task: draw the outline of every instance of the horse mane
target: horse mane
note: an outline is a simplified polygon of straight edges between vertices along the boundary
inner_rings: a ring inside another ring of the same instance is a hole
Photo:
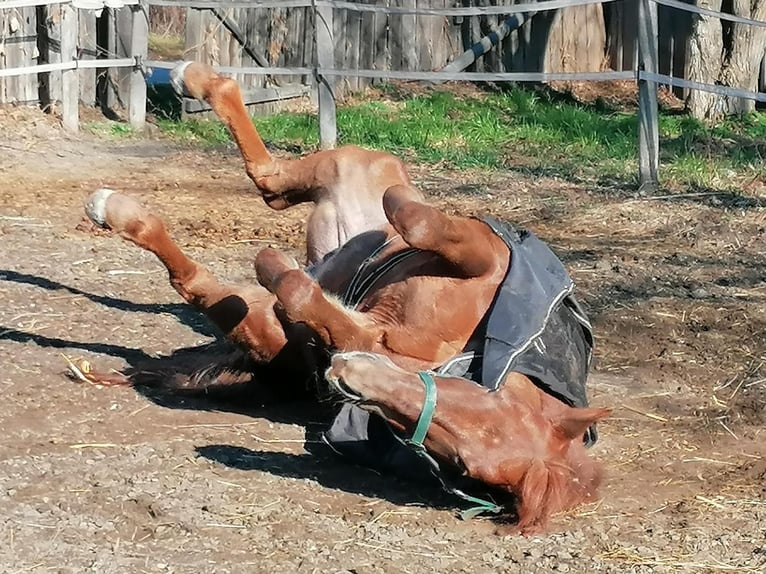
[[[521,480],[514,490],[518,496],[517,511],[518,520],[516,526],[522,534],[534,534],[545,529],[551,515],[569,509],[578,504],[594,498],[603,475],[601,465],[587,456],[584,446],[580,443],[572,442],[565,457],[537,458],[519,463],[527,467],[523,472]]]

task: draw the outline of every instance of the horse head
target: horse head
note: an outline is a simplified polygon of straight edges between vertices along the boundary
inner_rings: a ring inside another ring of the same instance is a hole
[[[583,442],[583,435],[589,426],[608,415],[610,410],[602,408],[573,408],[540,390],[524,375],[512,372],[497,390],[490,390],[461,378],[432,375],[436,390],[435,406],[423,442],[425,447],[437,460],[458,470],[467,476],[515,496],[516,502],[517,528],[525,535],[543,530],[551,515],[594,498],[601,476],[600,466],[587,456]],[[410,435],[421,420],[426,400],[427,389],[416,374],[397,367],[387,357],[370,353],[353,352],[334,355],[325,376],[333,389],[346,400],[382,417],[400,434]]]

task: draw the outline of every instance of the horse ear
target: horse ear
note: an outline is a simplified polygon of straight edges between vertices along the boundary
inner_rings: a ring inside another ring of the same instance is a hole
[[[573,440],[581,437],[592,424],[610,415],[612,409],[604,408],[569,408],[561,412],[556,419],[552,421],[554,427],[564,434],[566,438]]]

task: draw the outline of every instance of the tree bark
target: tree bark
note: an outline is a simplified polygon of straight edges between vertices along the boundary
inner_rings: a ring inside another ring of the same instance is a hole
[[[699,15],[695,19],[690,38],[687,77],[694,81],[733,87],[756,91],[761,62],[766,46],[766,33],[763,29],[744,24],[721,21],[717,18]],[[691,89],[687,103],[687,107],[693,117],[713,122],[725,116],[755,111],[755,101],[742,98],[730,97]],[[766,0],[732,0],[732,13],[739,16],[760,20],[766,19]],[[721,11],[722,0],[698,0],[698,7]]]

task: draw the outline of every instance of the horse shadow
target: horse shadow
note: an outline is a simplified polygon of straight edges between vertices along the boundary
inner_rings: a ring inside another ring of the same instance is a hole
[[[210,337],[220,336],[206,320],[188,304],[182,303],[147,304],[134,302],[110,296],[98,295],[43,277],[6,269],[0,269],[0,281],[30,285],[51,291],[64,291],[81,296],[95,303],[118,310],[128,312],[140,312],[171,315],[182,324],[190,328],[199,334]]]
[[[403,478],[391,473],[382,474],[370,468],[357,465],[335,454],[327,447],[318,447],[318,438],[307,439],[307,454],[261,451],[238,446],[215,444],[196,447],[197,455],[214,462],[237,470],[265,472],[273,475],[292,479],[313,480],[324,487],[372,498],[382,499],[397,505],[413,505],[439,509],[457,509],[460,505],[453,495],[448,494],[433,476]]]
[[[269,370],[250,369],[244,354],[223,338],[197,311],[187,304],[142,304],[114,297],[97,295],[42,277],[9,270],[0,270],[0,280],[31,285],[49,290],[62,290],[82,296],[98,304],[123,311],[170,315],[201,334],[217,336],[212,342],[178,349],[167,355],[153,356],[140,349],[110,343],[81,341],[29,332],[0,324],[0,342],[32,343],[42,348],[62,350],[73,349],[122,359],[128,365],[121,371],[130,377],[134,391],[162,408],[233,413],[304,428],[305,455],[260,451],[224,444],[201,445],[196,447],[196,454],[218,464],[247,471],[259,471],[290,478],[314,480],[326,487],[369,497],[383,499],[398,505],[411,504],[443,509],[456,508],[456,500],[444,492],[435,478],[425,475],[422,480],[384,475],[341,458],[320,439],[338,411],[339,404],[317,389],[318,381],[312,381],[314,388],[308,391],[306,381],[291,381],[281,393],[275,382],[282,384],[287,381],[270,379]],[[173,377],[182,379],[221,366],[235,373],[249,371],[249,375],[219,388],[212,388],[201,394],[190,389],[168,387],[164,382]]]

